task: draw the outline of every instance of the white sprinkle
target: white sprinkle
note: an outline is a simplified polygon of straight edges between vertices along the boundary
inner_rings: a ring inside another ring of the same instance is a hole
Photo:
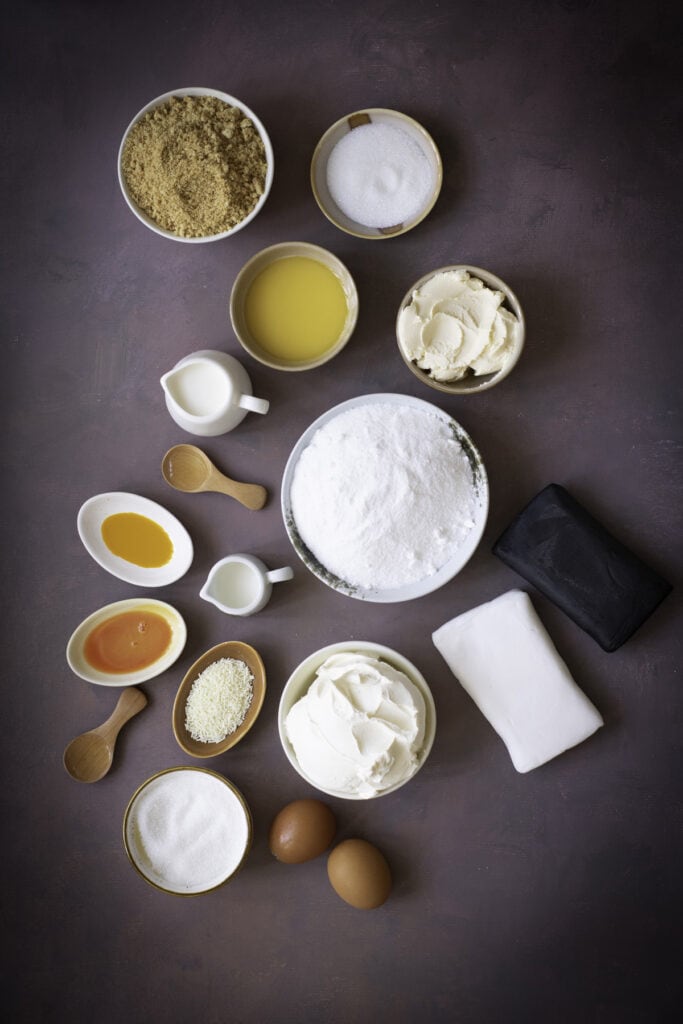
[[[210,743],[220,742],[237,729],[243,722],[253,697],[253,675],[245,663],[236,659],[222,658],[211,664],[201,672],[193,684],[186,702],[186,730],[195,741]]]
[[[427,157],[415,139],[401,128],[383,123],[372,122],[353,129],[339,140],[330,153],[326,171],[328,189],[333,200],[345,215],[358,223],[375,228],[385,228],[405,224],[415,219],[426,206],[434,186],[434,173]]]

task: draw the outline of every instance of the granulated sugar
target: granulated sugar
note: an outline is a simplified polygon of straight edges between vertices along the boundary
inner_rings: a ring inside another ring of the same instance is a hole
[[[434,414],[414,407],[379,403],[353,407],[322,426],[302,452],[294,472],[290,493],[292,513],[301,538],[321,564],[348,584],[364,588],[391,589],[411,584],[435,573],[456,553],[475,524],[476,499],[470,463],[448,422]]]
[[[426,205],[435,183],[432,167],[419,145],[406,131],[393,125],[372,122],[355,128],[343,136],[330,152],[326,172],[327,184],[333,200],[344,214],[359,223],[370,227],[385,228],[409,222],[419,215]]]
[[[146,876],[157,885],[175,892],[194,893],[210,889],[224,881],[240,864],[248,845],[249,831],[246,811],[232,789],[213,775],[191,770],[182,770],[162,774],[142,789],[131,808],[127,829],[128,842],[135,861]]]

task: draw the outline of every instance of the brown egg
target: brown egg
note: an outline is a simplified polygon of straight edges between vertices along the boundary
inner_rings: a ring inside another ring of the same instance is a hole
[[[384,903],[389,895],[392,884],[390,868],[382,853],[375,847],[364,840],[355,838],[343,841],[329,854],[327,866],[329,880],[336,893],[346,902],[357,909],[373,909]]]
[[[336,820],[330,808],[320,801],[313,799],[300,799],[283,807],[272,822],[269,834],[269,846],[272,854],[280,861],[286,863],[301,863],[319,856],[329,847],[336,833]]]

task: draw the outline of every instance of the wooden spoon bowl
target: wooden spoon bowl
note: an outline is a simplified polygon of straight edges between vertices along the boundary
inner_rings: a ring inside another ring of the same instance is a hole
[[[232,641],[218,644],[206,652],[193,664],[184,677],[178,689],[174,703],[172,715],[173,732],[179,745],[184,752],[196,758],[207,758],[216,756],[230,749],[240,742],[253,726],[263,705],[266,689],[266,677],[265,668],[261,658],[254,648],[243,642]],[[252,673],[253,697],[245,718],[240,726],[221,741],[212,743],[201,742],[192,738],[185,726],[187,698],[196,679],[209,665],[223,658],[230,658],[244,662]]]
[[[162,461],[162,475],[168,484],[178,490],[191,493],[210,491],[226,494],[252,510],[262,509],[267,499],[267,489],[261,485],[244,483],[233,480],[218,470],[208,456],[198,447],[188,444],[181,444],[173,447],[166,453]]]
[[[77,737],[68,744],[63,756],[63,761],[66,771],[77,781],[89,783],[98,781],[107,774],[113,761],[114,750],[118,734],[124,724],[146,707],[148,702],[145,694],[135,687],[128,687],[123,691],[111,716],[100,726]]]

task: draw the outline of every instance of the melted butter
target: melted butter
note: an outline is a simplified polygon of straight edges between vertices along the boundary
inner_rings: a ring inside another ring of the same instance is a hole
[[[102,537],[107,548],[115,555],[127,561],[144,568],[158,568],[169,563],[173,554],[173,544],[167,532],[157,523],[145,516],[135,513],[119,513],[108,516],[102,523],[101,528]]]
[[[348,314],[348,305],[342,284],[334,272],[322,263],[306,257],[286,257],[277,260],[263,269],[253,280],[245,299],[245,317],[249,331],[255,342],[271,356],[292,362],[312,360],[322,355],[336,344],[342,333]]]
[[[84,646],[84,656],[87,662],[98,671],[115,674],[133,672],[147,667],[159,659],[169,648],[172,638],[172,630],[168,621],[160,614],[150,611],[139,610],[122,612],[107,619],[92,629],[87,635]]]

